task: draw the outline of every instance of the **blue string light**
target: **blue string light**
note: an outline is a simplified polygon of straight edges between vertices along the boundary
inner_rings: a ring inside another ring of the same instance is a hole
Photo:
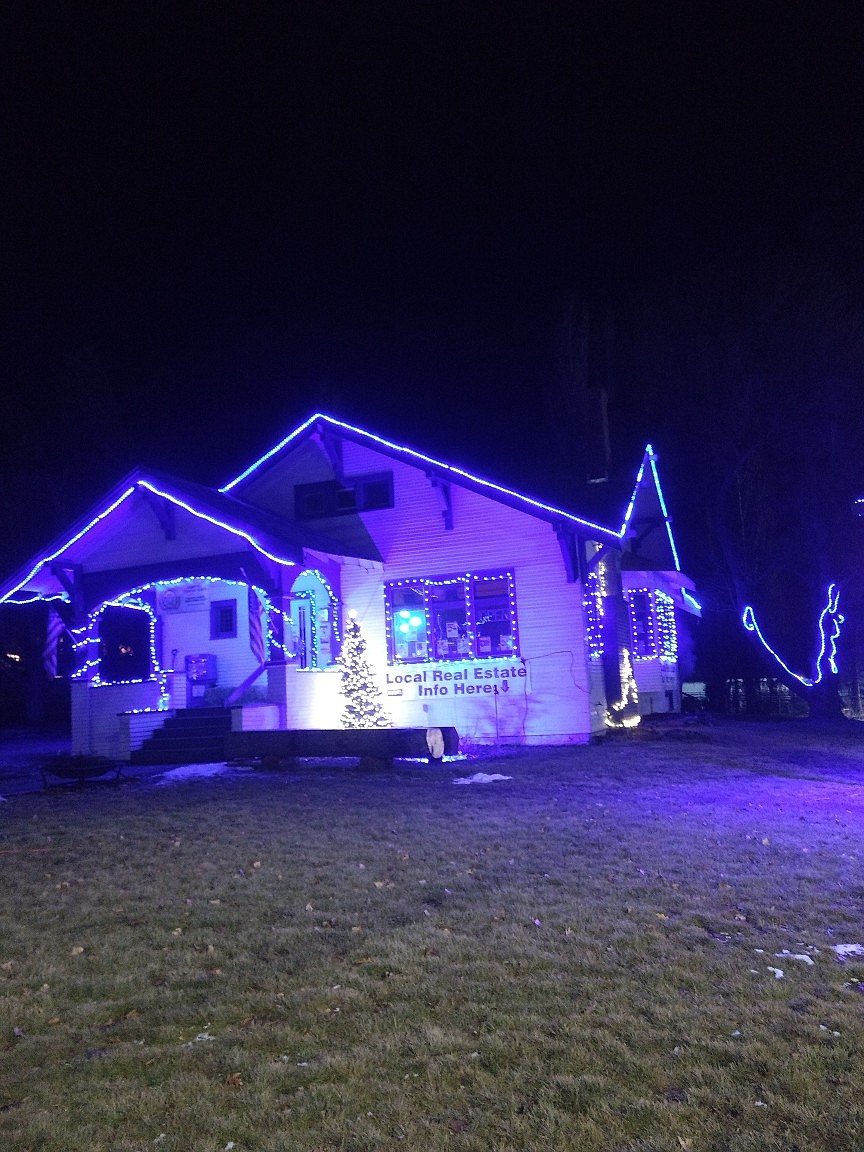
[[[670,518],[660,482],[656,463],[657,457],[650,442],[646,447],[644,456],[638,472],[636,481],[630,501],[627,508],[619,535],[622,540],[627,530],[635,505],[638,492],[643,480],[646,463],[650,464],[652,475],[667,533],[672,553],[676,572],[680,570],[680,563],[672,531]]]
[[[640,588],[625,590],[625,599],[627,603],[635,662],[658,660],[663,663],[676,663],[678,656],[678,638],[672,597],[658,589]],[[645,626],[644,632],[639,626],[640,617],[637,611],[637,603],[641,598],[643,609],[641,618]]]
[[[618,539],[620,534],[573,514],[529,497],[402,445],[396,444],[381,437],[349,424],[320,413],[316,413],[218,491],[225,493],[229,492],[292,442],[317,421],[325,422],[406,458],[411,462],[419,462],[494,491],[530,507],[591,529],[610,539]]]
[[[329,596],[331,628],[336,648],[341,648],[342,640],[339,600],[325,575],[318,568],[308,568],[302,570],[295,581],[295,585],[305,576],[310,575],[316,578]],[[303,598],[309,601],[310,615],[311,649],[310,668],[320,667],[320,646],[317,599],[313,589],[291,591],[293,598]]]
[[[702,606],[688,590],[682,587],[681,591],[684,602],[689,605],[695,610],[701,612]]]
[[[806,677],[794,672],[768,643],[757,624],[752,606],[746,605],[742,615],[742,622],[746,630],[754,633],[768,652],[787,673],[806,687],[812,687],[819,684],[824,677],[823,660],[827,657],[830,672],[835,675],[839,672],[836,661],[837,642],[845,617],[839,613],[839,590],[834,582],[828,585],[826,604],[818,617],[818,627],[820,639],[819,649],[815,661],[815,677]],[[830,620],[830,634],[826,632],[826,620]]]
[[[125,490],[121,496],[93,518],[88,524],[53,553],[40,559],[19,584],[14,587],[4,596],[0,598],[0,603],[7,601],[14,603],[29,603],[33,600],[16,601],[11,599],[15,593],[24,587],[44,566],[49,564],[90,531],[96,525],[108,516],[135,492],[134,485]],[[67,596],[60,596],[61,599],[68,600]],[[43,599],[40,594],[36,599]]]
[[[160,580],[138,586],[102,603],[88,615],[87,625],[70,630],[73,637],[73,651],[85,653],[89,645],[99,645],[100,639],[95,630],[99,618],[107,607],[121,607],[146,611],[150,618],[150,665],[153,671],[150,677],[118,681],[104,680],[99,672],[100,660],[98,656],[84,659],[72,673],[69,679],[78,680],[87,679],[89,672],[96,671],[89,679],[90,688],[98,688],[122,684],[138,684],[148,682],[158,682],[160,687],[159,711],[167,709],[171,703],[166,678],[175,671],[161,667],[157,653],[155,640],[157,617],[153,609],[142,597],[149,591],[159,591],[185,583],[210,583],[246,589],[248,585],[243,582],[220,577],[199,576]],[[296,655],[277,639],[272,624],[273,616],[281,616],[283,623],[289,618],[274,605],[263,589],[252,586],[264,605],[267,622],[267,649],[279,648],[288,660]],[[313,644],[316,637],[313,622]],[[325,585],[332,596],[332,591],[324,580]],[[152,711],[149,709],[137,709],[133,711]]]
[[[604,651],[603,634],[603,621],[604,615],[603,592],[604,581],[594,569],[588,573],[584,586],[583,606],[585,613],[585,639],[588,646],[589,660],[597,660],[601,658]]]
[[[197,518],[205,521],[246,541],[260,554],[280,566],[297,567],[297,561],[276,555],[266,548],[254,537],[243,529],[228,523],[197,509],[181,498],[143,478],[137,480],[114,501],[92,518],[89,523],[54,552],[41,558],[20,582],[0,599],[0,603],[8,601],[12,603],[27,603],[31,600],[13,600],[15,593],[19,591],[44,567],[59,557],[128,499],[139,487],[145,489],[175,505]],[[34,599],[46,599],[50,598],[39,595]],[[68,600],[68,596],[60,595],[59,599]]]
[[[199,511],[185,501],[165,490],[158,488],[148,481],[142,479],[137,481],[137,485],[146,489],[176,505],[189,513],[247,541],[254,549],[271,561],[282,566],[297,567],[297,562],[277,555],[267,550],[259,541],[244,530],[220,520],[206,513]]]

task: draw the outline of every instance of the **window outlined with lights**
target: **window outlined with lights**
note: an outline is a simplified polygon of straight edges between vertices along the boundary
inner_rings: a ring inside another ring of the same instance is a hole
[[[104,684],[143,682],[151,677],[152,668],[151,653],[151,634],[152,618],[144,608],[111,604],[105,607],[99,619],[99,681]]]
[[[511,569],[411,578],[387,582],[385,588],[388,658],[390,663],[410,663],[463,660],[499,659],[519,655],[519,643],[514,574]]]
[[[625,590],[625,598],[628,609],[632,651],[637,662],[657,660],[663,663],[675,663],[678,656],[678,639],[673,598],[658,589],[639,588]]]

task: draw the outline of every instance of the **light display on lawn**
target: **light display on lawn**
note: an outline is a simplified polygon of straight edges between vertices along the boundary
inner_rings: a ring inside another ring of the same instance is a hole
[[[829,670],[834,676],[839,672],[836,661],[837,643],[845,618],[839,611],[839,590],[834,582],[827,587],[826,603],[818,618],[819,647],[815,661],[815,673],[813,677],[804,676],[792,670],[766,640],[757,623],[752,606],[747,605],[742,615],[742,622],[746,630],[755,634],[763,646],[785,672],[806,687],[817,686],[825,676],[823,662],[827,659]]]
[[[392,721],[381,705],[381,691],[377,683],[372,669],[365,655],[367,644],[356,616],[350,612],[345,624],[341,655],[338,662],[341,668],[341,691],[344,701],[342,724],[344,728],[379,728],[392,727]]]

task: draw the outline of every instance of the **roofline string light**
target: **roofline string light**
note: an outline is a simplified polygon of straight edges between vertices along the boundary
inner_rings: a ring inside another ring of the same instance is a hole
[[[687,589],[682,587],[681,590],[682,598],[686,604],[690,605],[694,609],[701,612],[702,608],[701,604]]]
[[[244,540],[260,554],[279,566],[298,567],[297,561],[282,557],[270,551],[252,535],[241,529],[195,508],[184,500],[144,479],[138,479],[119,497],[91,519],[89,523],[54,552],[41,558],[31,569],[21,582],[0,598],[0,603],[7,602],[18,604],[30,603],[34,600],[60,599],[68,602],[68,596],[64,594],[48,596],[38,595],[19,600],[13,598],[44,566],[54,561],[120,506],[140,487],[166,500],[197,518],[201,519]]]
[[[646,447],[642,462],[639,469],[631,498],[626,511],[619,535],[622,540],[626,533],[635,505],[638,492],[644,476],[646,462],[650,463],[653,479],[666,529],[671,549],[676,571],[680,571],[680,562],[672,531],[670,518],[660,482],[656,463],[657,456],[650,442]]]
[[[234,487],[247,478],[317,421],[323,421],[385,448],[390,451],[441,470],[454,477],[458,477],[492,490],[529,506],[601,533],[606,537],[617,539],[621,534],[610,528],[605,527],[497,484],[458,467],[438,460],[417,451],[321,413],[316,413],[219,490],[223,494],[230,492]]]
[[[85,535],[97,524],[108,516],[135,492],[135,485],[132,485],[119,497],[91,520],[88,524],[53,553],[40,559],[20,583],[0,598],[0,603],[7,601],[11,603],[29,603],[36,599],[44,599],[38,595],[22,601],[11,600],[14,594],[24,587],[45,565],[49,564]],[[61,594],[60,599],[68,600],[67,596]],[[52,599],[59,598],[52,595]]]
[[[835,675],[839,672],[836,660],[837,642],[845,617],[839,613],[839,590],[834,582],[828,585],[826,603],[818,618],[818,626],[820,642],[815,662],[815,676],[811,678],[795,673],[768,643],[757,624],[752,606],[746,605],[742,615],[742,622],[746,630],[754,633],[767,651],[785,672],[806,687],[812,687],[819,684],[824,677],[823,660],[827,657],[828,665],[831,673]],[[830,631],[826,631],[826,621],[830,621]]]
[[[240,528],[233,526],[206,513],[197,510],[183,500],[167,491],[161,489],[146,480],[138,480],[137,484],[172,503],[193,515],[246,540],[254,549],[271,561],[283,566],[296,567],[297,561],[287,559],[270,552],[254,537]]]

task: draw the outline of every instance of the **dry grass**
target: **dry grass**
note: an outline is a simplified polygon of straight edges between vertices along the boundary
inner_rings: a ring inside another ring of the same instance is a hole
[[[572,1149],[623,1152],[850,1150],[863,1148],[864,955],[840,964],[833,945],[864,942],[861,836],[864,819],[864,728],[834,734],[791,725],[700,728],[695,738],[619,739],[599,747],[527,751],[477,764],[403,766],[390,773],[320,766],[282,774],[239,773],[162,788],[141,782],[14,797],[0,808],[0,1147],[56,1152],[158,1150],[162,1152],[365,1152],[388,1148],[490,1150]],[[456,788],[451,780],[479,769],[513,776],[512,781]]]

